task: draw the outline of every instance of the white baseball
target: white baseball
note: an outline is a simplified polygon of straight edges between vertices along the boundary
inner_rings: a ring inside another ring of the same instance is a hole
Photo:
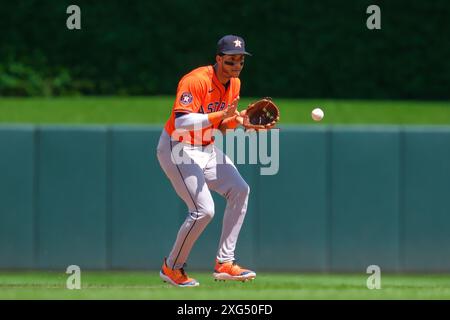
[[[312,110],[311,115],[313,120],[318,121],[322,120],[323,116],[324,118],[324,113],[322,109],[318,108],[314,108],[316,109]]]

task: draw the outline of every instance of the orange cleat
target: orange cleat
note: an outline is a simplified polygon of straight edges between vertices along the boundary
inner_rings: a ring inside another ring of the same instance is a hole
[[[188,277],[183,268],[179,269],[172,269],[167,266],[166,262],[166,258],[165,257],[163,265],[160,272],[160,276],[163,281],[179,287],[192,287],[199,286],[199,282],[194,279]]]
[[[255,272],[241,267],[237,265],[235,261],[230,261],[221,263],[216,260],[215,271],[214,269],[213,277],[217,280],[230,280],[245,281],[254,279],[256,276]]]

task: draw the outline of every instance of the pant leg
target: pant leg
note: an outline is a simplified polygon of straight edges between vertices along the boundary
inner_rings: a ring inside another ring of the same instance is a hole
[[[215,148],[216,157],[211,159],[205,170],[205,179],[210,189],[220,194],[226,198],[227,203],[224,214],[221,237],[219,243],[217,258],[220,262],[230,261],[235,259],[235,250],[240,231],[245,218],[250,190],[249,186],[242,177],[233,163],[220,149]],[[220,159],[223,161],[216,161]]]
[[[157,157],[162,168],[171,182],[177,194],[181,197],[188,207],[189,213],[179,230],[178,234],[172,249],[167,259],[168,266],[175,269],[181,268],[187,260],[190,252],[195,242],[203,231],[214,215],[214,203],[204,177],[203,170],[199,164],[195,163],[191,163],[187,164],[183,163],[178,164],[174,163],[172,153],[175,142],[171,141],[169,135],[164,131],[160,139],[157,150]],[[195,157],[197,150],[190,150],[191,156]],[[204,154],[199,154],[200,157],[204,157]]]

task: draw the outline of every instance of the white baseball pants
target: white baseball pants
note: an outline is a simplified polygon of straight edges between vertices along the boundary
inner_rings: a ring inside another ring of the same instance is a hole
[[[163,129],[157,149],[157,156],[162,169],[170,180],[176,192],[186,204],[189,213],[180,228],[175,242],[167,260],[168,266],[174,269],[182,268],[186,261],[195,242],[214,216],[214,203],[210,191],[211,189],[226,198],[227,202],[226,208],[224,213],[222,230],[217,255],[217,259],[221,262],[233,260],[237,241],[246,213],[249,194],[250,190],[248,185],[241,176],[234,164],[222,151],[212,144],[206,147],[187,144],[171,140],[167,132]],[[183,155],[185,159],[189,159],[193,163],[175,163],[175,156],[176,152]]]

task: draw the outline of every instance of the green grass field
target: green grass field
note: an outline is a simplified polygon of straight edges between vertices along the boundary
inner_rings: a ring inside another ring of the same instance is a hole
[[[47,123],[102,124],[163,124],[169,117],[174,98],[169,96],[159,96],[155,97],[76,97],[54,98],[0,98],[0,123],[24,123],[43,124]],[[320,107],[325,111],[325,118],[318,124],[450,124],[450,101],[432,102],[410,101],[371,101],[349,100],[308,100],[280,99],[274,98],[281,110],[280,124],[312,124],[310,113],[313,108]],[[242,98],[240,104],[240,110],[256,99]]]
[[[404,299],[450,299],[450,275],[382,275],[381,282],[381,290],[369,290],[366,286],[367,274],[315,274],[259,273],[257,279],[251,282],[215,282],[209,273],[191,272],[190,275],[198,279],[202,285],[195,288],[177,288],[164,283],[159,278],[158,273],[154,271],[148,272],[81,272],[81,290],[70,290],[66,289],[67,274],[51,272],[22,272],[16,271],[6,272],[2,271],[0,275],[0,299],[152,299],[176,300],[193,299],[217,300],[258,299],[266,300],[289,299]]]

